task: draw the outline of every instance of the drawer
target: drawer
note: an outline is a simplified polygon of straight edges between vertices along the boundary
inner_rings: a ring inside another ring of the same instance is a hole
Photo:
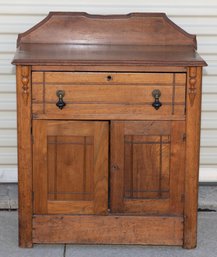
[[[130,119],[142,119],[149,115],[155,115],[159,116],[164,115],[185,115],[185,95],[186,73],[113,73],[103,72],[99,73],[93,72],[33,72],[32,77],[32,101],[33,113],[37,117],[43,116],[55,118],[91,118],[95,117],[99,119],[119,119],[128,117]],[[152,105],[155,100],[153,96],[153,91],[158,89],[162,94],[159,99],[162,105],[157,111]],[[66,104],[62,110],[56,106],[58,99],[56,92],[59,90],[63,90],[65,94],[63,99]]]

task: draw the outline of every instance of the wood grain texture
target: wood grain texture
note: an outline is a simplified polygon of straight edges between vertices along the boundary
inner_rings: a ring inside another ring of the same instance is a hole
[[[48,176],[47,174],[49,169],[47,167],[47,162],[48,156],[47,149],[48,151],[47,142],[47,122],[45,121],[40,120],[38,121],[33,121],[33,136],[34,140],[33,147],[33,183],[34,201],[33,206],[34,204],[34,213],[37,213],[42,214],[47,213],[48,181]]]
[[[119,121],[121,122],[112,122],[111,124],[110,141],[110,150],[111,148],[110,155],[111,155],[110,160],[110,207],[112,212],[120,212],[122,211],[124,206],[123,203],[124,183],[123,185],[124,178],[124,174],[123,172],[124,168],[124,164],[123,160],[124,156],[124,122]]]
[[[206,65],[206,64],[195,51],[197,47],[195,36],[189,34],[176,25],[163,13],[133,13],[126,15],[90,15],[86,13],[76,13],[52,12],[44,20],[26,32],[19,35],[17,42],[18,48],[13,62],[14,64],[57,65],[61,63],[65,65],[108,65],[123,65],[127,66],[132,65],[158,65],[162,66],[169,65],[175,66]]]
[[[170,165],[170,209],[172,213],[177,214],[183,214],[184,204],[184,198],[183,200],[184,194],[185,175],[186,151],[186,138],[185,140],[186,134],[186,125],[185,121],[178,121],[174,122],[174,120],[171,125],[171,129],[172,131],[171,136],[171,140]]]
[[[46,91],[44,97],[45,104],[49,104],[56,103],[58,99],[55,92],[61,89],[65,91],[64,101],[70,105],[77,104],[104,104],[141,104],[148,105],[154,101],[152,93],[155,89],[159,89],[163,95],[159,98],[163,105],[185,105],[185,87],[176,85],[176,92],[175,99],[172,98],[173,90],[173,86],[171,85],[165,86],[158,83],[151,85],[143,86],[145,85],[133,85],[133,82],[126,85],[123,84],[114,86],[110,85],[104,85],[104,84],[96,86],[94,85],[78,85],[76,86],[72,84],[63,85],[64,82],[59,85],[58,86],[56,82],[51,85],[46,85]],[[33,104],[43,104],[43,84],[36,85],[34,84]],[[146,84],[145,79],[143,84]],[[181,114],[185,112],[183,111]]]
[[[164,13],[134,13],[126,15],[91,15],[84,13],[57,12],[49,14],[44,20],[28,31],[19,35],[17,52],[12,63],[17,65],[18,142],[19,188],[19,244],[23,247],[31,247],[32,243],[145,244],[181,245],[185,248],[192,248],[196,246],[197,206],[201,99],[201,81],[202,67],[207,64],[196,52],[196,37],[185,32],[169,20]],[[156,111],[152,105],[154,101],[152,94],[153,89],[160,89],[162,106]],[[61,110],[55,105],[58,100],[56,90],[65,90],[64,100],[67,105]],[[33,138],[30,132],[33,125]]]
[[[133,136],[126,135],[128,136],[124,136],[124,147],[125,151],[124,160],[124,165],[125,169],[124,176],[124,199],[150,199],[155,198],[164,199],[169,197],[169,175],[170,171],[169,169],[170,151],[169,153],[170,145],[170,136],[161,137],[163,136],[139,136],[135,135]]]
[[[112,122],[111,135],[111,149],[112,153],[111,158],[111,212],[139,213],[176,214],[182,215],[183,211],[183,203],[182,198],[184,191],[184,181],[183,176],[185,168],[185,140],[182,139],[185,134],[185,121],[170,122],[156,121],[149,122],[145,121],[131,122],[118,122]]]
[[[47,149],[48,157],[48,187],[50,188],[48,192],[49,197],[51,196],[57,200],[75,200],[79,201],[84,200],[93,200],[93,188],[94,166],[93,155],[94,157],[94,147],[93,136],[51,136],[53,137],[48,136],[48,151]]]
[[[156,74],[150,73],[130,73],[104,72],[98,73],[100,72],[45,72],[45,79],[46,83],[51,84],[49,83],[56,84],[68,84],[77,85],[75,84],[82,85],[80,84],[87,85],[92,85],[103,84],[112,85],[119,84],[123,85],[135,84],[139,85],[139,84],[143,85],[164,84],[162,85],[172,84],[173,80],[173,73],[160,73]],[[179,84],[183,85],[186,80],[186,74],[185,73],[181,74],[176,74],[177,78],[177,85]],[[33,78],[33,83],[42,81],[42,72],[39,72],[39,75],[35,74]],[[64,75],[64,81],[62,80]]]
[[[137,46],[98,45],[88,45],[48,44],[22,44],[17,50],[12,64],[39,65],[58,65],[61,63],[62,65],[85,66],[93,66],[92,70],[95,65],[110,66],[110,70],[115,69],[111,66],[121,66],[126,67],[135,65],[142,66],[183,66],[206,66],[206,62],[198,55],[194,48],[187,46],[143,46],[145,45]]]
[[[33,145],[33,154],[35,157],[33,161],[33,170],[34,202],[34,213],[39,214],[103,214],[107,213],[108,205],[108,122],[56,121],[34,120],[33,125],[34,144]]]
[[[175,217],[139,216],[91,216],[87,215],[82,217],[77,215],[71,216],[51,216],[35,216],[33,219],[33,243],[67,243],[96,244],[130,244],[175,245],[181,245],[183,238],[183,217]]]
[[[184,220],[184,242],[183,247],[190,249],[196,247],[197,241],[197,218],[198,196],[198,184],[199,162],[200,138],[200,130],[201,108],[201,86],[202,69],[198,67],[196,68],[189,67],[188,71],[187,84],[188,93],[192,94],[192,84],[191,80],[193,76],[195,80],[194,86],[195,88],[195,94],[193,103],[191,97],[187,97],[187,106],[186,129],[186,157],[185,180],[185,197]]]
[[[17,80],[17,124],[18,146],[18,178],[19,212],[19,247],[32,247],[32,150],[31,127],[31,71],[30,67],[24,66],[17,66],[16,72]]]
[[[47,213],[52,214],[65,214],[63,213],[70,214],[94,214],[94,206],[92,201],[90,201],[84,200],[86,201],[78,200],[74,201],[66,200],[61,201],[59,200],[51,200],[47,202]]]
[[[168,115],[185,115],[185,93],[186,73],[180,73],[116,73],[112,72],[108,73],[86,72],[33,72],[33,113],[42,119],[41,114],[45,114],[49,115],[56,114],[60,114],[64,118],[68,115],[81,115],[90,115],[94,114],[99,116],[103,114],[114,115],[128,114],[134,116],[137,114]],[[154,99],[151,93],[156,89],[161,90],[161,95],[160,100],[162,104],[161,108],[157,112],[152,106]],[[57,108],[56,103],[58,99],[55,93],[59,90],[64,90],[65,94],[64,99],[66,105],[61,111]]]
[[[125,66],[121,65],[100,65],[96,63],[93,67],[93,65],[84,65],[86,64],[80,65],[51,65],[32,65],[32,71],[69,71],[73,72],[78,71],[89,71],[87,72],[96,71],[102,71],[117,72],[122,71],[127,72],[134,72],[132,71],[141,72],[185,72],[187,71],[187,67],[175,66],[166,66],[168,65],[162,66],[146,66],[142,65],[138,66],[130,65]]]
[[[130,115],[126,113],[116,114],[88,114],[82,114],[76,113],[78,114],[73,114],[67,113],[69,114],[64,114],[64,119],[63,117],[61,113],[62,112],[57,112],[57,114],[33,114],[33,119],[40,120],[44,119],[47,120],[52,120],[56,119],[61,120],[69,119],[76,120],[97,120],[101,121],[108,120],[143,120],[152,121],[153,119],[153,115],[151,114],[145,114],[147,115],[141,114],[134,114],[136,115],[130,114]],[[154,115],[155,120],[185,120],[185,115]],[[107,110],[109,107],[108,105]]]
[[[196,39],[195,35],[190,35],[175,24],[163,13],[132,13],[125,15],[91,15],[86,13],[64,12],[50,12],[48,16],[45,19],[25,33],[19,35],[17,43],[18,47],[22,43],[53,43],[58,44],[62,43],[69,44],[108,44],[121,45],[125,44],[132,45],[154,45],[152,44],[165,45],[167,41],[172,45],[189,45],[196,48]],[[155,33],[155,37],[149,36]],[[124,29],[126,25],[127,30]],[[55,36],[53,32],[55,29]]]
[[[108,122],[95,122],[94,125],[95,125],[94,129],[94,213],[96,214],[100,214],[104,215],[108,213],[108,172],[109,158],[108,154],[109,148],[109,131]]]
[[[55,103],[50,104],[46,104],[46,114],[43,114],[43,104],[33,104],[33,115],[35,119],[59,119],[66,120],[64,119],[85,120],[129,120],[153,120],[153,116],[155,120],[184,120],[185,118],[184,110],[183,105],[178,105],[175,107],[177,115],[172,114],[173,110],[172,105],[163,105],[159,110],[155,110],[152,106],[152,101],[148,104],[134,104],[96,104],[98,103],[91,104],[69,104],[61,110],[57,108]]]

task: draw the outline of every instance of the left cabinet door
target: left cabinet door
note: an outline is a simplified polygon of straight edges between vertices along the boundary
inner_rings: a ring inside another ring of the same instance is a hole
[[[59,121],[33,120],[33,180],[34,202],[34,214],[106,214],[108,209],[108,122],[80,121]]]

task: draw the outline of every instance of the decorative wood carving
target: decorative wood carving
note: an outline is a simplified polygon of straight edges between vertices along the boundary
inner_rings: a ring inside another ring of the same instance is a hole
[[[193,106],[195,97],[197,92],[196,85],[197,79],[196,81],[197,73],[197,68],[195,67],[191,67],[189,70],[189,88],[188,90],[189,98],[191,106]]]
[[[23,90],[22,93],[24,104],[27,105],[29,96],[29,85],[28,87],[29,83],[29,67],[27,66],[23,66],[21,70],[21,81],[23,86],[22,87]]]

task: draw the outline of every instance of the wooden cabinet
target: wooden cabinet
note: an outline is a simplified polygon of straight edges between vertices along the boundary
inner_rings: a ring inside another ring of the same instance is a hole
[[[197,209],[197,191],[199,159],[200,130],[201,86],[202,66],[207,65],[196,52],[196,38],[175,25],[164,14],[144,13],[104,16],[81,13],[50,13],[46,19],[28,31],[19,35],[17,43],[18,48],[13,63],[17,65],[17,90],[19,185],[19,243],[21,247],[31,247],[33,243],[134,244],[171,245],[181,245],[186,248],[196,247]]]

